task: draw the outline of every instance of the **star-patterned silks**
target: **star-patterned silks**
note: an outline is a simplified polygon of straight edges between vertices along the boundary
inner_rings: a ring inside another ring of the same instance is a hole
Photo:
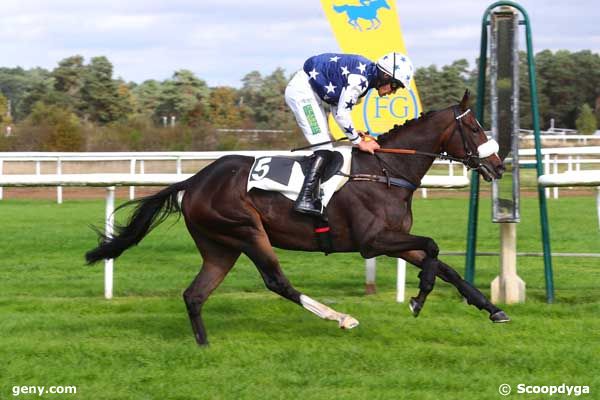
[[[318,73],[314,67],[313,70],[309,72],[309,74],[310,78],[308,79],[315,79],[315,81],[318,74],[319,76],[319,71]]]
[[[336,62],[337,64],[337,61],[341,58],[338,56],[333,56],[335,57],[331,57],[329,61],[332,62]]]
[[[368,85],[367,81],[366,79],[362,81],[359,85],[363,90],[367,89]]]
[[[361,62],[359,62],[359,66],[355,67],[361,72],[359,73],[364,74],[366,69],[366,64],[365,64]]]
[[[347,67],[348,66],[343,66],[342,68],[341,66],[342,75],[345,76],[349,75],[350,73]]]
[[[346,102],[346,109],[351,110],[352,110],[352,109],[355,104],[351,99],[350,101]]]
[[[347,126],[349,127],[344,127],[344,132],[348,134],[352,134],[354,130],[354,127],[353,129],[352,125]]]
[[[335,93],[335,88],[336,90],[337,86],[334,86],[332,82],[329,82],[329,85],[323,87],[328,90],[327,91],[327,93]]]

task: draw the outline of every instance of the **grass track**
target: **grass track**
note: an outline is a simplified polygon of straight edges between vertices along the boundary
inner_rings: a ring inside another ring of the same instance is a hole
[[[204,314],[211,346],[200,350],[194,343],[181,294],[198,270],[200,259],[182,223],[165,223],[116,262],[114,301],[104,301],[102,267],[84,267],[82,254],[96,242],[87,224],[101,222],[104,204],[100,201],[69,201],[61,206],[45,201],[4,200],[0,205],[0,361],[0,399],[14,398],[10,388],[17,385],[76,385],[77,395],[44,395],[56,399],[343,399],[498,399],[497,387],[503,383],[541,385],[590,385],[594,399],[600,391],[600,260],[588,258],[554,258],[556,304],[545,305],[542,258],[519,258],[519,273],[528,285],[528,303],[505,307],[514,322],[504,325],[492,325],[483,313],[462,303],[455,290],[444,283],[438,283],[419,319],[413,318],[405,305],[394,303],[395,273],[393,260],[381,259],[378,269],[378,295],[363,296],[364,268],[360,257],[352,254],[324,255],[278,251],[285,272],[296,288],[333,307],[356,317],[362,325],[347,333],[265,290],[256,269],[243,257],[208,302]],[[553,251],[599,252],[600,242],[594,200],[591,196],[549,200]],[[417,199],[415,203],[415,233],[434,237],[442,250],[464,250],[468,201],[464,199]],[[522,222],[518,227],[519,251],[540,251],[537,199],[523,199]],[[498,229],[489,222],[489,201],[481,202],[479,251],[495,251],[498,247]],[[495,257],[477,258],[477,284],[487,294],[499,262]],[[409,267],[407,294],[416,294],[416,269]],[[445,257],[462,275],[464,268],[464,257]],[[22,395],[18,398],[39,398],[33,395]]]

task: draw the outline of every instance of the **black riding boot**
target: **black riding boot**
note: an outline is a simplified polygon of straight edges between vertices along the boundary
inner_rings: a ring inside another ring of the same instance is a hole
[[[320,191],[319,186],[325,163],[326,158],[317,152],[313,156],[312,163],[307,173],[300,193],[294,205],[294,209],[298,212],[318,216],[322,216],[322,206],[320,198]]]

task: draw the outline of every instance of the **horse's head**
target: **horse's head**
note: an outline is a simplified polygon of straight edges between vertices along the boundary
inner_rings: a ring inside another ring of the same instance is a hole
[[[488,181],[501,178],[502,174],[505,170],[503,163],[498,154],[498,143],[492,139],[488,139],[482,127],[471,110],[468,106],[469,98],[469,92],[467,89],[459,105],[452,107],[455,121],[447,131],[442,139],[442,150],[446,152],[450,155],[461,159],[466,166],[479,172],[487,182]]]

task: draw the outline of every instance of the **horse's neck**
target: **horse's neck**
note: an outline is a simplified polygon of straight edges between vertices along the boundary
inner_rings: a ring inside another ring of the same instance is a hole
[[[383,147],[393,149],[407,149],[416,150],[429,153],[439,153],[441,150],[441,136],[448,123],[448,117],[445,110],[434,113],[429,119],[426,115],[422,120],[416,121],[409,125],[392,134],[393,136],[386,140]],[[390,155],[386,157],[386,161],[393,165],[397,171],[401,171],[405,174],[404,178],[408,179],[416,183],[420,181],[430,168],[435,158],[425,156],[415,155]]]

